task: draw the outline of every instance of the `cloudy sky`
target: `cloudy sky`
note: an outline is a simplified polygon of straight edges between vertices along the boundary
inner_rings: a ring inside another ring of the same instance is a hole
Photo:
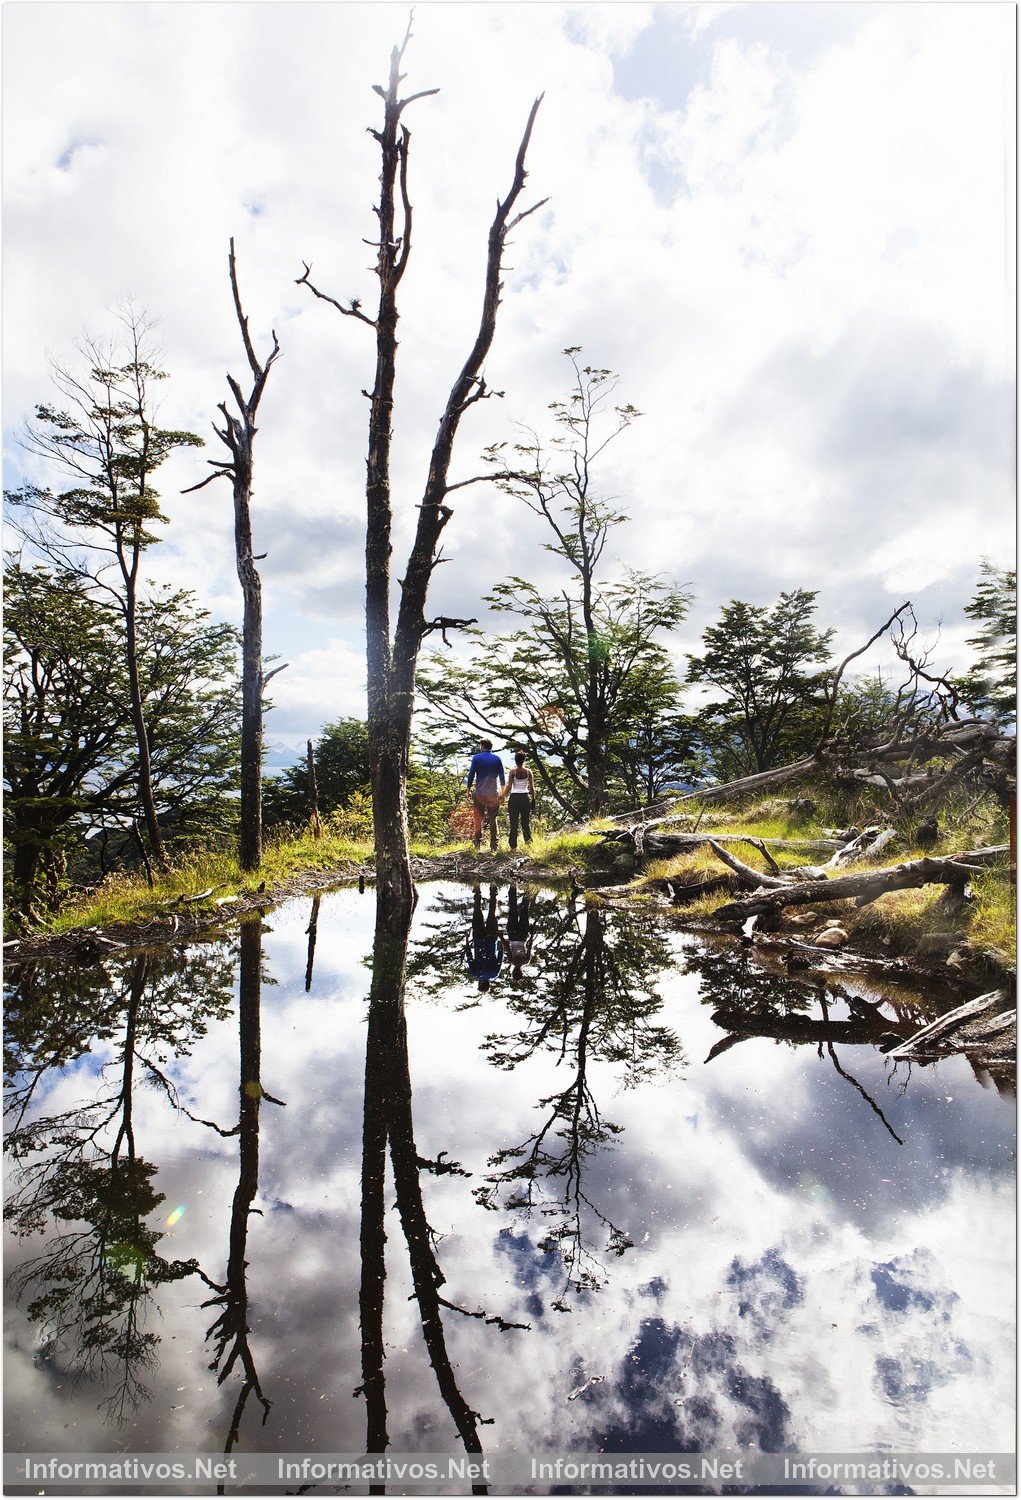
[[[551,201],[515,235],[488,382],[507,395],[474,410],[464,424],[454,478],[475,474],[482,446],[512,434],[515,420],[542,426],[547,404],[565,390],[565,345],[621,373],[620,393],[645,415],[607,454],[600,482],[632,517],[615,535],[615,563],[651,568],[693,588],[696,603],[675,641],[679,660],[730,597],[768,604],[782,588],[818,588],[821,616],[849,651],[909,596],[947,665],[963,661],[967,603],[984,554],[1003,567],[1013,555],[1014,6],[1003,4],[418,4],[407,61],[410,88],[442,88],[409,112],[417,243],[403,290],[395,463],[399,560],[421,490],[433,427],[477,325],[486,231],[533,97],[546,91],[530,158],[530,189]],[[168,370],[163,419],[207,434],[229,370],[245,369],[225,275],[228,238],[235,235],[245,301],[260,348],[274,326],[284,349],[262,404],[254,524],[263,563],[267,649],[286,660],[268,730],[276,765],[331,717],[363,711],[360,521],[372,335],[293,284],[307,260],[324,290],[373,303],[371,260],[378,100],[371,92],[407,19],[403,4],[37,4],[5,6],[5,460],[7,483],[47,479],[16,441],[23,416],[48,395],[47,355],[70,358],[77,333],[109,329],[111,304],[130,294],[159,316]],[[483,486],[460,496],[433,602],[438,612],[479,615],[481,594],[510,571],[557,583],[538,525]],[[216,615],[240,619],[227,485],[182,497],[216,447],[165,467],[166,540],[149,558],[153,578],[190,586]]]
[[[469,1176],[420,1174],[449,1301],[530,1326],[509,1334],[448,1312],[445,1333],[463,1396],[496,1424],[482,1430],[485,1450],[726,1450],[1006,1452],[1014,1430],[1012,1100],[982,1085],[961,1056],[903,1074],[873,1049],[846,1044],[819,1058],[815,1048],[750,1037],[704,1064],[721,1037],[697,975],[672,964],[650,980],[663,1003],[648,1019],[675,1034],[682,1051],[658,1073],[639,1021],[619,1010],[637,1059],[606,1057],[597,1025],[587,1038],[589,1104],[617,1128],[583,1154],[579,1187],[592,1208],[583,1218],[587,1264],[601,1290],[565,1294],[561,1254],[541,1250],[569,1179],[538,1172],[536,1213],[476,1201],[497,1153],[530,1141],[576,1076],[577,1027],[561,1058],[558,1032],[528,1051],[529,1027],[504,980],[482,998],[460,964],[471,896],[431,886],[416,911],[415,941],[450,924],[446,957],[434,939],[428,968],[410,988],[407,1015],[416,1148],[423,1160],[457,1162]],[[273,1410],[264,1428],[253,1401],[245,1412],[240,1449],[358,1453],[366,1416],[358,1398],[358,1264],[365,989],[374,907],[351,889],[323,896],[310,991],[305,990],[308,899],[276,908],[265,931],[261,1026],[264,1086],[287,1107],[261,1109],[258,1212],[251,1218],[247,1254],[253,1353]],[[152,1398],[119,1433],[99,1413],[100,1388],[70,1379],[63,1358],[40,1354],[40,1327],[9,1296],[5,1395],[12,1449],[211,1451],[221,1447],[239,1387],[233,1377],[217,1392],[209,1368],[207,1289],[189,1278],[155,1289],[143,1326],[158,1336]],[[198,1123],[237,1117],[237,1013],[210,1014],[203,978],[193,971],[177,985],[205,1030],[164,1063],[191,1121],[156,1088],[136,1088],[132,1112],[140,1158],[155,1163],[164,1206],[147,1218],[163,1256],[196,1261],[218,1280],[227,1255],[229,1206],[238,1178],[237,1142]],[[389,1432],[394,1452],[441,1451],[457,1443],[424,1352],[403,1237],[388,1178],[385,1337]],[[96,1068],[119,1056],[119,1032],[64,1069],[44,1069],[33,1107],[53,1116],[98,1093]],[[510,1036],[525,1059],[509,1069],[484,1062],[489,1039]],[[230,996],[232,966],[214,946],[205,961]],[[607,1219],[634,1242],[621,1256],[607,1250]],[[850,1079],[872,1094],[898,1135],[892,1138]],[[9,1269],[41,1247],[30,1239],[9,1247]],[[541,983],[549,932],[538,926],[536,983]],[[61,1003],[73,978],[66,969],[52,980]],[[551,1158],[566,1150],[565,1132],[545,1141]],[[140,1055],[154,1055],[143,1019]]]

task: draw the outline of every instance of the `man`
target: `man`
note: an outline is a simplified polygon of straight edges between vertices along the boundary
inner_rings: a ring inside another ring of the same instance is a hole
[[[489,888],[488,913],[484,914],[480,885],[474,887],[472,924],[465,941],[465,955],[469,973],[477,980],[479,993],[489,992],[493,980],[499,976],[503,956],[497,909],[497,887],[491,884]]]
[[[490,835],[490,848],[494,853],[498,847],[497,817],[502,787],[505,783],[505,771],[502,760],[492,752],[492,742],[488,739],[481,739],[478,751],[472,759],[466,786],[470,792],[474,786],[473,805],[474,813],[473,841],[477,850],[481,848],[483,824],[488,823]]]

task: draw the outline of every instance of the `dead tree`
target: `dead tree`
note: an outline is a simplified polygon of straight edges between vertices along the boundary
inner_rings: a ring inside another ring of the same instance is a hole
[[[1008,851],[1008,845],[998,845],[942,857],[926,857],[887,868],[837,876],[831,879],[797,879],[786,881],[741,867],[749,872],[743,883],[756,886],[752,894],[718,908],[713,915],[720,920],[745,919],[750,916],[776,913],[789,906],[826,904],[852,898],[860,908],[888,892],[936,883],[952,884],[961,883],[975,870],[994,867]],[[738,862],[726,855],[726,863],[733,868]],[[716,852],[722,856],[724,852],[717,847]]]
[[[322,828],[319,810],[318,785],[316,773],[313,741],[308,738],[306,751],[310,821],[313,837],[317,839],[321,837]]]
[[[230,238],[229,273],[234,306],[254,384],[246,398],[238,382],[228,372],[227,381],[238,410],[237,416],[223,402],[218,407],[224,417],[224,428],[214,426],[215,433],[231,454],[228,460],[209,460],[215,472],[184,493],[192,492],[222,476],[232,480],[236,566],[244,602],[243,625],[241,777],[239,861],[243,870],[258,870],[262,857],[262,759],[263,697],[266,684],[283,666],[264,672],[262,649],[262,606],[261,579],[255,565],[250,511],[253,479],[253,450],[256,431],[255,419],[271,367],[281,353],[276,333],[272,332],[272,349],[263,364],[255,353],[238,288],[234,240]]]
[[[425,635],[474,622],[443,617],[427,620],[426,605],[431,576],[440,560],[440,538],[453,512],[448,502],[451,492],[490,476],[450,483],[449,476],[453,447],[462,418],[472,405],[492,395],[482,371],[495,334],[504,253],[509,233],[546,200],[514,213],[526,180],[525,159],[541,97],[533,103],[517,153],[512,184],[505,198],[498,201],[488,238],[483,303],[475,341],[449,393],[437,428],[412,546],[403,575],[395,630],[391,631],[391,458],[399,289],[411,253],[413,212],[407,182],[411,133],[402,122],[403,112],[412,101],[439,92],[433,88],[400,98],[401,65],[410,37],[410,24],[402,43],[392,49],[388,84],[372,86],[384,103],[382,128],[370,131],[380,148],[381,165],[375,273],[380,287],[376,316],[365,313],[356,298],[345,304],[313,286],[308,264],[298,282],[344,315],[373,329],[376,346],[375,378],[371,391],[364,392],[370,403],[366,475],[366,632],[367,700],[376,869],[380,902],[392,912],[410,908],[414,901],[407,826],[406,788],[417,661]]]

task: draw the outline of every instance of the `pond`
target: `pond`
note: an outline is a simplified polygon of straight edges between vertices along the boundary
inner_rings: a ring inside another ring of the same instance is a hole
[[[763,968],[742,945],[710,945],[663,926],[650,911],[593,909],[541,888],[424,886],[411,931],[405,1005],[367,1006],[374,903],[350,888],[285,904],[223,939],[80,966],[22,965],[11,970],[7,1007],[8,1189],[7,1449],[16,1451],[287,1452],[570,1450],[651,1452],[1011,1449],[1013,1417],[1013,1098],[1006,1082],[977,1075],[962,1056],[914,1068],[888,1060],[876,1043],[921,1024],[925,995],[814,981]]]

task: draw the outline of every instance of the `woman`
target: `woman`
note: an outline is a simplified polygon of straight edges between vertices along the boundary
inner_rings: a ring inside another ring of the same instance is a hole
[[[525,766],[526,754],[520,751],[515,754],[515,765],[509,773],[503,794],[507,799],[510,821],[509,845],[511,850],[516,849],[519,824],[527,847],[531,844],[530,813],[534,810],[535,792],[533,772]]]

